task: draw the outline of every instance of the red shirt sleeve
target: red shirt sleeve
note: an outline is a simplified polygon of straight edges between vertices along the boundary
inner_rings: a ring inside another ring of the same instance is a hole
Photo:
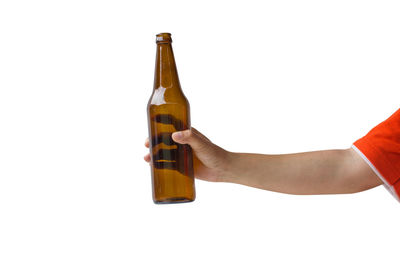
[[[383,181],[386,188],[400,201],[400,108],[390,117],[375,127],[363,137],[353,143],[353,147]]]

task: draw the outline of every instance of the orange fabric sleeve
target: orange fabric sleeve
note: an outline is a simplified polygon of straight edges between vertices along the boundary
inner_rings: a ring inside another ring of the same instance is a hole
[[[375,127],[364,136],[355,142],[354,141],[354,146],[361,152],[363,157],[376,173],[383,181],[385,185],[395,196],[400,201],[400,109],[399,109],[387,119]]]

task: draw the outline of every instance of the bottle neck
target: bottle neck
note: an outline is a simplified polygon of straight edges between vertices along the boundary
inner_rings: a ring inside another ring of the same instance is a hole
[[[154,89],[163,88],[169,88],[173,87],[176,88],[180,88],[180,86],[177,69],[173,53],[172,46],[170,42],[163,42],[161,43],[157,43],[156,63],[155,68]]]

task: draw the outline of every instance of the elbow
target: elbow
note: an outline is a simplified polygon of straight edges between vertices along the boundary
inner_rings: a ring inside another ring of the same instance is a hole
[[[342,189],[343,193],[356,193],[368,190],[382,184],[381,180],[366,162],[351,148],[343,150],[342,162],[339,169],[337,178],[340,184],[340,188]]]

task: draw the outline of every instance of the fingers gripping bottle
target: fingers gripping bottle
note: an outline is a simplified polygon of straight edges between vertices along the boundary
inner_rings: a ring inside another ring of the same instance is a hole
[[[172,43],[171,34],[167,33],[161,33],[156,36],[157,49],[155,71],[154,88],[147,107],[151,162],[151,167],[153,194],[153,199],[156,204],[190,202],[195,199],[195,192],[192,149],[189,145],[185,145],[179,144],[173,141],[171,136],[173,132],[188,129],[190,128],[190,116],[189,103],[182,91],[179,80],[176,66],[171,43]]]

